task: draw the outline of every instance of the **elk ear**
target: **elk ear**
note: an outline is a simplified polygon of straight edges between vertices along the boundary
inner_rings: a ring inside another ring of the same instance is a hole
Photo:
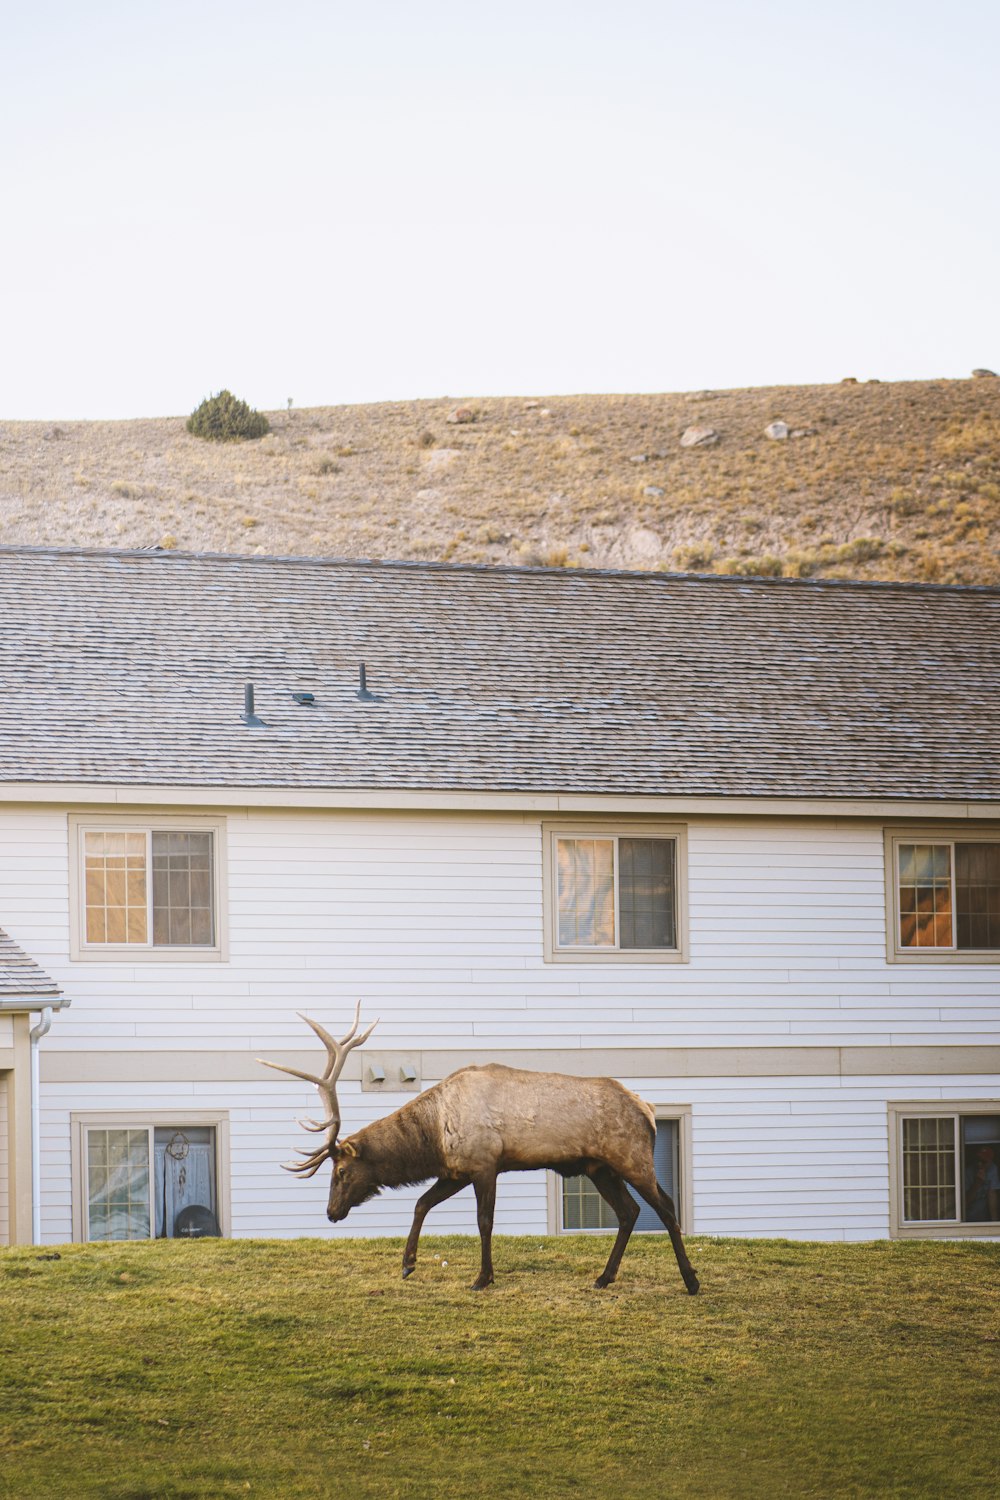
[[[356,1158],[359,1154],[356,1146],[352,1141],[348,1140],[338,1144],[337,1148],[337,1154],[347,1157]]]

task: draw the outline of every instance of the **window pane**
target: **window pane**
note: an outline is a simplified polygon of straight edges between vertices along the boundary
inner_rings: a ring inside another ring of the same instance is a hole
[[[957,1218],[956,1190],[956,1162],[955,1122],[952,1118],[905,1118],[902,1123],[903,1141],[903,1219],[910,1222],[953,1221]]]
[[[560,946],[613,947],[615,942],[613,857],[614,845],[611,839],[568,839],[557,839],[557,873],[558,941]]]
[[[567,1230],[618,1228],[617,1217],[586,1175],[562,1179],[563,1227]],[[657,1121],[654,1149],[654,1163],[657,1181],[676,1202],[679,1126],[676,1120]],[[632,1193],[641,1211],[635,1225],[636,1231],[661,1231],[665,1227],[656,1212]]]
[[[214,942],[214,919],[212,905],[213,835],[209,832],[195,833],[152,831],[153,902],[153,923],[154,945],[211,946]]]
[[[674,839],[622,838],[618,840],[619,860],[619,892],[621,947],[625,949],[676,948],[675,925],[675,843]]]
[[[563,1227],[568,1230],[618,1228],[618,1221],[614,1212],[601,1196],[586,1175],[563,1179]]]
[[[85,832],[84,850],[85,932],[88,943],[147,943],[146,871],[146,843],[144,834],[119,831]]]
[[[901,947],[953,947],[952,914],[951,910],[950,845],[908,844],[898,848],[899,868],[900,941]]]
[[[955,843],[955,865],[957,946],[962,949],[1000,949],[1000,843]]]
[[[654,1163],[656,1178],[661,1187],[673,1198],[677,1207],[679,1188],[678,1166],[679,1148],[679,1123],[675,1120],[661,1120],[656,1122],[656,1136],[654,1146]],[[635,1225],[636,1231],[664,1231],[664,1225],[654,1210],[642,1200],[637,1199],[641,1211]]]
[[[144,1129],[95,1129],[87,1131],[88,1219],[88,1238],[92,1240],[129,1240],[150,1238],[150,1198],[148,1134]]]
[[[961,1122],[963,1147],[963,1220],[967,1222],[990,1222],[1000,1220],[1000,1116],[965,1116]]]
[[[160,1126],[154,1130],[155,1232],[157,1237],[195,1238],[218,1233],[216,1186],[216,1153],[215,1130],[212,1126]]]

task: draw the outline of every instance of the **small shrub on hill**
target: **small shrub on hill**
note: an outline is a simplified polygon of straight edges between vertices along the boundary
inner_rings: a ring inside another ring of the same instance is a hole
[[[187,422],[187,430],[194,435],[213,441],[241,441],[263,437],[269,430],[269,423],[265,415],[249,407],[247,403],[237,398],[229,391],[224,389],[217,394],[205,399],[190,416]]]

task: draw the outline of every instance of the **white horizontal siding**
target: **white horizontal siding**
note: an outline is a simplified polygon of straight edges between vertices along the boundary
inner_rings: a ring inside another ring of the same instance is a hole
[[[885,1237],[889,1231],[888,1103],[898,1101],[996,1098],[997,1080],[991,1077],[943,1076],[930,1085],[924,1076],[840,1080],[836,1078],[740,1080],[727,1079],[671,1080],[636,1078],[624,1080],[663,1111],[691,1107],[694,1220],[684,1228],[702,1234],[848,1240]],[[44,1238],[53,1244],[71,1235],[70,1111],[132,1111],[139,1122],[149,1110],[227,1110],[231,1135],[231,1202],[233,1235],[257,1237],[406,1235],[420,1187],[387,1193],[354,1211],[343,1225],[331,1226],[325,1216],[329,1171],[303,1182],[280,1169],[306,1138],[295,1121],[315,1108],[315,1094],[308,1086],[278,1081],[256,1084],[48,1085],[43,1110]],[[545,1173],[504,1175],[499,1184],[496,1220],[497,1233],[546,1233],[547,1210]],[[345,1133],[353,1131],[405,1101],[402,1095],[374,1099],[355,1084],[341,1087]],[[475,1234],[475,1197],[469,1189],[432,1211],[427,1232]]]
[[[20,807],[0,811],[0,911],[11,934],[65,987],[74,1007],[58,1017],[46,1047],[132,1050],[157,1043],[255,1048],[302,1045],[301,1008],[333,1021],[350,1014],[357,996],[380,1018],[379,1043],[490,1044],[510,1047],[699,1044],[869,1045],[1000,1040],[996,1000],[1000,969],[974,965],[889,965],[885,959],[882,829],[877,823],[738,819],[695,822],[689,825],[690,963],[682,965],[546,965],[542,960],[541,821],[531,816],[243,811],[228,818],[230,959],[225,963],[68,963],[68,824],[65,812]]]
[[[65,810],[21,807],[0,809],[0,924],[59,982],[73,1006],[57,1015],[42,1048],[63,1053],[217,1049],[275,1057],[308,1044],[298,1009],[339,1026],[361,997],[366,1017],[381,1016],[377,1045],[518,1050],[529,1067],[537,1047],[818,1046],[1000,1043],[1000,967],[963,964],[886,964],[882,828],[876,822],[720,819],[689,824],[690,962],[684,965],[544,964],[540,821],[529,815],[241,812],[228,818],[229,958],[225,963],[69,962],[68,840]],[[740,1079],[636,1080],[654,1102],[692,1105],[695,1227],[713,1233],[782,1233],[859,1239],[888,1231],[885,1098],[977,1097],[975,1080]],[[313,1109],[311,1092],[278,1080],[256,1084],[46,1085],[43,1169],[46,1237],[65,1239],[70,1227],[69,1109],[225,1107],[232,1120],[234,1233],[327,1233],[322,1182],[303,1184],[278,1170],[297,1142],[294,1114]],[[496,1227],[545,1230],[544,1179],[526,1176],[503,1180]],[[415,1191],[388,1195],[350,1217],[347,1232],[404,1232]],[[467,1192],[435,1211],[430,1227],[473,1229],[475,1205]],[[347,1128],[389,1104],[344,1089]],[[984,1080],[981,1097],[997,1093],[996,1080]]]

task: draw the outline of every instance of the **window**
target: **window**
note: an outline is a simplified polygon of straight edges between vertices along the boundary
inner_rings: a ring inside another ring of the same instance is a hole
[[[684,830],[660,825],[612,828],[598,825],[544,826],[546,908],[545,955],[547,961],[610,961],[654,962],[686,960],[684,844]]]
[[[561,1228],[570,1231],[619,1228],[615,1213],[586,1175],[561,1179]],[[660,1119],[657,1123],[654,1156],[657,1181],[677,1203],[679,1121]],[[662,1219],[631,1189],[629,1189],[641,1209],[635,1227],[636,1231],[663,1230]]]
[[[887,835],[886,849],[892,931],[889,935],[889,958],[923,962],[947,960],[973,962],[1000,961],[1000,841],[994,836],[919,830],[905,833],[897,831]]]
[[[937,1104],[891,1107],[896,1153],[894,1196],[894,1232],[901,1234],[1000,1234],[1000,1105],[974,1103],[951,1108]]]
[[[670,1106],[668,1113],[657,1119],[654,1158],[657,1180],[675,1202],[680,1223],[691,1225],[691,1112],[688,1106]],[[549,1224],[556,1231],[617,1231],[619,1221],[587,1176],[565,1178],[550,1172]],[[630,1192],[640,1209],[635,1231],[662,1231],[664,1227],[657,1214],[630,1188]]]
[[[143,1240],[153,1238],[194,1238],[225,1233],[224,1194],[219,1191],[223,1159],[219,1147],[228,1150],[224,1117],[157,1116],[141,1121],[121,1116],[74,1116],[74,1152],[77,1158],[76,1232],[79,1239],[94,1241]]]
[[[220,821],[164,819],[145,825],[133,820],[107,818],[99,821],[71,819],[76,893],[74,900],[74,957],[126,955],[134,960],[138,950],[155,950],[158,957],[220,957],[219,846],[224,830]]]

